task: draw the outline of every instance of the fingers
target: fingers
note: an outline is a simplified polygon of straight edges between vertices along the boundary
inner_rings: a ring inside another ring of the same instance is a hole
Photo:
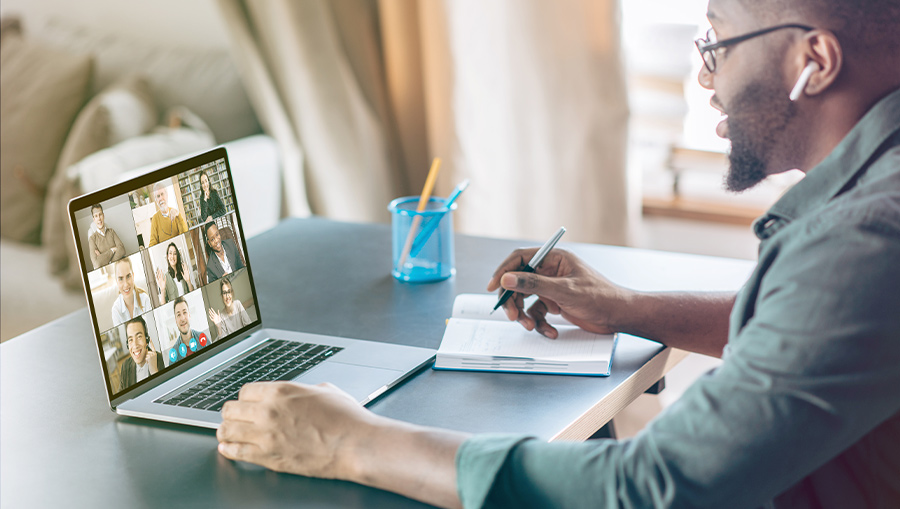
[[[516,250],[503,261],[494,272],[488,284],[487,291],[492,292],[500,287],[500,277],[507,272],[521,270],[536,252],[538,248],[531,248],[527,249],[520,249]]]
[[[256,443],[260,435],[260,428],[256,423],[233,420],[224,420],[215,433],[219,442],[232,443]]]
[[[537,294],[540,297],[547,297],[551,299],[557,299],[559,292],[560,278],[553,278],[533,273],[523,272],[508,272],[500,278],[500,283],[503,288],[527,295]]]
[[[223,420],[226,421],[237,421],[252,422],[257,419],[260,411],[260,407],[258,403],[254,402],[235,400],[230,400],[225,403],[221,411]]]
[[[256,382],[243,385],[239,392],[239,400],[243,402],[261,401],[271,394],[273,394],[282,383],[272,382]]]
[[[534,321],[536,330],[543,335],[551,339],[556,339],[558,336],[558,331],[546,321],[547,308],[546,304],[540,298],[529,307],[528,314]]]
[[[218,451],[225,457],[232,460],[248,462],[260,464],[266,459],[261,449],[256,444],[248,443],[226,442],[220,442],[218,446]]]
[[[540,298],[544,303],[546,307],[548,313],[553,314],[557,314],[557,315],[561,314],[561,309],[558,303],[552,299],[545,297]]]
[[[504,303],[503,307],[509,320],[518,322],[527,330],[533,330],[535,326],[534,322],[527,314],[524,309],[524,300],[525,296],[519,293],[516,293]]]

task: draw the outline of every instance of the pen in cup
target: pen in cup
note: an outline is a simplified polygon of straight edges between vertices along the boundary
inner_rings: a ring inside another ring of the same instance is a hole
[[[433,217],[428,220],[414,240],[410,253],[410,257],[416,257],[419,253],[438,226],[443,217],[448,212],[444,212]],[[469,186],[469,181],[467,178],[457,186],[448,198],[444,205],[445,209],[449,212],[453,204],[459,196]]]
[[[528,263],[528,264],[519,270],[521,272],[534,272],[540,265],[546,255],[550,252],[566,231],[565,227],[560,227],[556,234],[547,241],[538,251]],[[497,303],[491,312],[492,313],[505,303],[516,292],[509,290],[504,290],[501,295]]]

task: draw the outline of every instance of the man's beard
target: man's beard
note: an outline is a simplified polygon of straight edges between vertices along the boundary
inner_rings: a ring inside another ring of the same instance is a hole
[[[750,189],[768,177],[767,167],[773,151],[779,141],[784,139],[784,134],[791,119],[796,115],[796,111],[786,92],[779,87],[774,79],[764,81],[760,80],[749,85],[731,101],[728,110],[728,136],[731,141],[731,149],[729,155],[730,167],[725,176],[725,186],[727,190],[738,193]]]

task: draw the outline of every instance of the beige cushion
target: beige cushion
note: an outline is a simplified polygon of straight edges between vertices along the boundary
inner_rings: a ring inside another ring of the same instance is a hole
[[[97,93],[118,78],[130,73],[139,72],[148,77],[154,97],[161,109],[184,105],[205,120],[219,143],[262,132],[230,54],[223,50],[202,50],[172,45],[146,43],[140,40],[102,32],[98,30],[75,27],[61,20],[52,20],[40,31],[40,38],[55,46],[69,48],[93,55],[95,63],[93,91]]]
[[[131,75],[113,84],[90,101],[80,112],[67,138],[59,159],[56,172],[50,184],[45,202],[42,240],[48,251],[48,258],[51,272],[56,273],[65,270],[70,261],[67,257],[67,246],[70,242],[68,215],[66,207],[69,200],[81,194],[81,188],[75,180],[66,178],[66,169],[89,155],[130,138],[144,134],[156,125],[158,114],[147,80],[139,75]]]
[[[14,16],[0,18],[0,41],[7,36],[14,35],[21,35],[22,33],[21,23],[19,18]]]
[[[91,72],[91,57],[48,48],[13,35],[4,38],[0,52],[0,121],[3,127],[0,131],[0,205],[2,212],[0,219],[0,236],[31,243],[39,243],[44,197],[67,133],[86,98]]]

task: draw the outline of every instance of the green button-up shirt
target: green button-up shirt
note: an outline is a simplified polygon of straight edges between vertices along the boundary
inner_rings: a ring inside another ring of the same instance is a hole
[[[805,507],[900,507],[900,91],[895,91],[872,108],[830,155],[793,188],[753,225],[760,242],[758,267],[736,297],[722,365],[693,384],[684,395],[633,439],[548,444],[525,436],[476,436],[466,441],[457,452],[458,491],[465,507]]]

